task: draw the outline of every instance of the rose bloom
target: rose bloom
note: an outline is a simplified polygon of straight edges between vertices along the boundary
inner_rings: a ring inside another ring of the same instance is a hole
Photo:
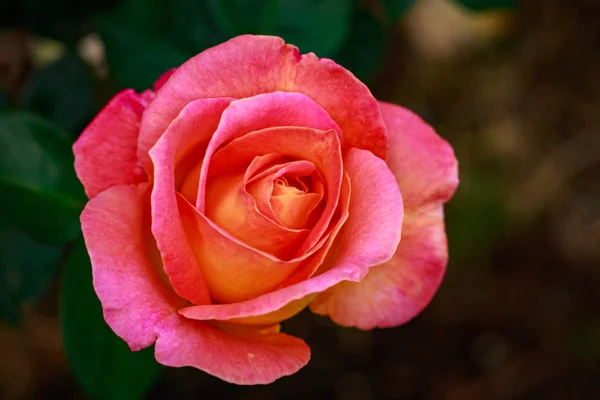
[[[94,286],[109,327],[135,351],[154,345],[157,362],[172,367],[192,366],[236,384],[265,384],[297,371],[309,361],[311,351],[303,340],[280,332],[280,322],[308,307],[315,313],[329,316],[335,323],[366,329],[397,326],[411,319],[428,304],[440,284],[448,260],[443,208],[458,186],[457,165],[452,148],[415,114],[401,107],[376,101],[366,86],[337,63],[305,53],[275,37],[245,35],[206,50],[158,79],[153,89],[139,93],[126,89],[115,96],[87,127],[74,146],[76,171],[90,199],[80,219],[92,265]]]

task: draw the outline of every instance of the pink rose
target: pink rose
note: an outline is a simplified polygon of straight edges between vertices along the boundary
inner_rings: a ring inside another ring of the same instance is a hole
[[[108,324],[135,352],[154,344],[157,361],[170,367],[192,366],[232,383],[243,384],[268,383],[297,371],[309,361],[310,350],[302,340],[279,332],[279,322],[308,307],[342,325],[364,329],[397,326],[417,315],[430,301],[444,274],[447,258],[443,205],[452,195],[458,183],[457,164],[451,147],[415,114],[398,106],[378,102],[361,82],[336,62],[300,52],[277,37],[241,36],[203,52],[161,77],[152,89],[139,94],[130,89],[117,94],[85,130],[74,146],[76,171],[90,199],[80,219],[93,267],[93,282]]]

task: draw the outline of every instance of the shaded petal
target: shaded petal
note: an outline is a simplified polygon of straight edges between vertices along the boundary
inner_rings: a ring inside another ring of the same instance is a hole
[[[447,245],[442,204],[413,211],[407,208],[404,220],[402,239],[397,251],[390,261],[372,268],[364,279],[358,283],[350,282],[343,282],[319,295],[315,301],[310,304],[311,310],[318,314],[330,316],[336,323],[346,326],[353,326],[363,329],[381,328],[397,326],[413,318],[427,306],[441,283],[447,265]]]
[[[161,254],[165,272],[177,294],[195,304],[210,304],[209,292],[200,267],[184,230],[177,207],[176,194],[176,171],[185,159],[198,160],[198,147],[202,152],[217,126],[222,112],[229,105],[230,99],[205,99],[192,102],[186,106],[149,153],[154,165],[154,186],[152,190],[152,231]]]
[[[211,297],[219,302],[226,303],[246,300],[272,290],[287,278],[303,260],[282,261],[269,254],[249,247],[224,231],[217,226],[182,197],[178,195],[178,207],[185,230],[193,248],[196,258],[199,262],[210,291]]]
[[[316,208],[322,198],[322,193],[304,193],[302,194],[286,194],[274,196],[271,200],[274,212],[278,218],[285,226],[298,229],[305,227],[306,223],[311,215],[312,211]]]
[[[397,179],[405,202],[405,215],[402,240],[394,257],[389,261],[372,269],[360,283],[342,283],[321,294],[309,307],[318,314],[328,315],[337,323],[347,326],[355,326],[363,329],[397,326],[416,316],[431,300],[438,288],[445,272],[447,261],[447,247],[442,204],[452,196],[458,184],[457,163],[451,146],[436,134],[432,128],[412,112],[396,105],[380,103],[390,138],[390,149],[387,162]]]
[[[135,351],[148,347],[156,341],[155,354],[157,361],[168,366],[193,366],[232,383],[243,384],[269,383],[281,377],[294,373],[308,362],[311,351],[304,342],[296,338],[278,333],[278,327],[239,327],[192,321],[178,315],[175,310],[183,304],[155,275],[146,254],[142,230],[144,185],[136,186],[124,185],[111,188],[101,193],[89,202],[82,214],[82,228],[92,263],[94,286],[102,305],[106,322]]]
[[[388,131],[390,146],[387,162],[388,166],[396,176],[407,208],[424,204],[430,202],[444,202],[449,200],[456,190],[458,183],[458,174],[457,163],[452,146],[436,134],[432,127],[411,111],[396,105],[380,102],[381,108]]]
[[[312,212],[322,200],[324,193],[321,177],[313,162],[302,160],[275,165],[248,179],[247,190],[257,202],[257,206],[262,213],[285,227],[296,229],[303,229]],[[309,192],[307,186],[300,178],[310,178],[314,192]],[[282,185],[282,176],[286,181],[291,178],[297,186]],[[246,173],[247,177],[253,164],[260,157],[256,157]]]
[[[157,322],[174,313],[183,303],[160,280],[149,261],[148,250],[144,245],[142,200],[145,184],[139,186],[123,185],[113,187],[104,191],[88,202],[81,216],[82,228],[83,233],[92,264],[93,280],[95,290],[102,304],[105,320],[115,333],[128,343],[132,350],[136,351],[151,345],[157,336],[153,328]]]
[[[147,94],[139,94],[130,88],[115,95],[86,128],[75,143],[73,149],[75,156],[75,168],[78,177],[85,189],[86,194],[91,198],[109,187],[122,184],[137,184],[147,180],[147,175],[138,163],[136,150],[142,114],[147,105]]]
[[[247,98],[258,94],[280,91],[304,93],[322,107],[337,122],[344,133],[344,141],[348,146],[367,149],[385,159],[387,148],[387,138],[379,107],[368,88],[348,71],[331,60],[319,59],[312,53],[301,56],[296,47],[284,44],[282,39],[276,37],[243,35],[204,51],[181,65],[164,86],[144,117],[140,139],[140,158],[144,164],[143,155],[154,143],[172,120],[186,104],[198,98],[222,97]]]
[[[236,238],[249,246],[273,255],[282,260],[292,259],[297,249],[308,234],[308,230],[290,229],[272,220],[259,211],[255,200],[245,189],[244,172],[221,175],[209,181],[206,192],[206,216],[221,228]]]
[[[263,180],[257,181],[262,174],[261,170],[268,170],[277,160],[281,161],[285,159],[282,155],[275,153],[270,153],[265,155],[255,157],[247,168],[245,176],[247,192],[255,199],[258,210],[268,218],[275,222],[280,223],[273,211],[269,200],[271,196],[273,188],[273,181]],[[280,166],[282,164],[275,164],[276,166]]]
[[[293,374],[306,365],[310,358],[310,349],[303,341],[295,337],[279,333],[275,330],[269,328],[265,331],[254,327],[232,326],[228,327],[223,325],[218,327],[206,322],[194,321],[180,316],[163,321],[157,328],[159,336],[155,348],[156,360],[162,364],[173,367],[193,366],[230,383],[245,385],[270,383],[281,377]]]
[[[346,170],[352,183],[352,192],[348,219],[337,236],[332,249],[328,251],[323,271],[319,270],[318,275],[253,299],[239,303],[192,306],[178,310],[185,317],[203,320],[227,320],[265,315],[281,309],[293,301],[302,299],[313,294],[321,292],[343,281],[360,281],[367,273],[370,267],[388,261],[394,254],[399,243],[403,212],[401,195],[394,177],[383,161],[367,151],[352,149],[346,154],[345,161]]]
[[[328,227],[338,203],[343,171],[340,145],[338,137],[333,130],[327,131],[320,131],[315,129],[300,127],[284,127],[269,128],[249,133],[234,140],[215,154],[209,165],[206,159],[203,168],[222,173],[247,165],[257,156],[272,153],[277,153],[294,158],[304,159],[312,162],[321,173],[325,181],[327,202],[322,214],[302,245],[298,249],[296,255],[300,256],[313,247],[322,237]],[[204,207],[203,201],[199,201],[198,208],[202,213]],[[200,200],[202,200],[202,176],[201,174],[201,186],[199,192]],[[203,175],[207,175],[207,172],[203,171]]]
[[[212,175],[221,173],[218,167],[211,165],[213,154],[224,145],[249,133],[269,128],[296,127],[312,128],[316,130],[329,131],[335,131],[339,137],[336,142],[339,148],[341,133],[338,126],[325,111],[312,100],[300,93],[291,93],[278,92],[258,95],[250,98],[233,101],[223,114],[220,124],[211,141],[206,153],[200,177],[200,188],[198,196],[197,205],[200,211],[204,210],[202,190],[208,177],[209,169]],[[237,162],[235,167],[246,166],[247,162],[243,163]],[[225,164],[226,171],[235,168]],[[291,145],[287,146],[289,153]]]

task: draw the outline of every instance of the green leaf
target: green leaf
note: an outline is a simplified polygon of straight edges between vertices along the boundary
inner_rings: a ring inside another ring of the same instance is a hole
[[[73,164],[74,160],[69,139],[64,133],[37,117],[26,113],[5,111],[0,113],[0,199],[0,213],[9,223],[18,227],[39,242],[53,244],[66,242],[78,236],[79,232],[79,215],[86,201],[82,188],[75,175]]]
[[[134,89],[140,91],[151,87],[158,77],[171,68],[177,67],[193,55],[193,54],[177,47],[159,34],[151,34],[138,27],[117,13],[113,13],[97,19],[97,27],[105,45],[107,61],[111,72],[120,86]]]
[[[280,36],[289,43],[296,45],[304,52],[314,52],[321,57],[333,56],[341,47],[349,29],[353,4],[353,0],[267,0],[259,2],[251,0],[209,0],[210,10],[218,25],[228,34],[232,36],[247,33],[273,35]]]
[[[10,104],[10,102],[8,96],[5,92],[0,89],[0,110],[4,109],[9,108]]]
[[[461,176],[461,183],[454,197],[445,207],[449,245],[450,258],[455,262],[460,261],[471,256],[477,256],[485,253],[506,231],[509,225],[509,215],[504,194],[506,192],[501,175],[496,169],[488,166],[479,166],[478,170]]]
[[[194,54],[221,43],[229,39],[229,36],[216,25],[209,12],[207,1],[189,0],[172,0],[169,2],[170,24],[173,26],[171,31],[174,38],[177,42],[183,44]]]
[[[415,4],[416,0],[383,0],[383,4],[386,11],[392,22],[401,17],[403,13],[407,11]]]
[[[61,287],[60,307],[65,346],[68,358],[75,375],[87,392],[96,399],[128,400],[141,398],[155,380],[160,372],[160,365],[156,362],[151,348],[138,352],[132,352],[124,341],[115,335],[104,321],[100,303],[93,289],[91,265],[84,243],[80,241],[74,248],[67,261]]]
[[[91,78],[83,62],[73,53],[69,51],[57,61],[36,72],[26,83],[21,93],[21,105],[26,108],[52,121],[64,130],[68,132],[74,137],[84,128],[94,114],[93,95]]]
[[[482,11],[492,9],[511,9],[517,7],[517,0],[455,0],[460,4],[470,9],[477,11]]]
[[[62,249],[58,247],[47,246],[36,243],[21,231],[0,221],[0,280],[0,317],[15,325],[20,319],[20,307],[22,303],[36,300],[45,293],[56,276],[61,255]]]
[[[340,53],[333,59],[350,70],[361,80],[368,83],[369,79],[375,70],[380,64],[384,54],[386,37],[386,33],[382,24],[372,15],[366,11],[361,9],[357,9],[354,14],[351,32]]]

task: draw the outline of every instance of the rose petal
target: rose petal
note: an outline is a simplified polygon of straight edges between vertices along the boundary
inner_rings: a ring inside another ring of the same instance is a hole
[[[78,177],[85,189],[86,194],[91,198],[109,187],[122,184],[134,184],[146,181],[147,177],[143,169],[138,165],[136,152],[138,136],[142,114],[147,105],[147,95],[137,93],[130,88],[119,93],[106,105],[86,128],[75,143],[73,149],[75,156],[75,168]]]
[[[144,244],[142,226],[144,185],[136,186],[123,185],[111,188],[101,193],[89,202],[82,214],[82,228],[92,263],[94,286],[102,305],[107,323],[135,351],[148,347],[156,341],[155,353],[157,361],[168,366],[194,366],[231,383],[244,384],[269,383],[283,376],[290,375],[306,364],[310,356],[310,350],[303,341],[269,328],[265,333],[265,328],[214,326],[209,323],[188,320],[176,314],[175,309],[181,306],[181,301],[159,281],[148,260]]]
[[[171,121],[187,103],[199,98],[224,97],[245,98],[259,94],[280,91],[304,93],[325,109],[330,116],[337,122],[344,133],[344,143],[349,146],[370,150],[382,158],[386,158],[387,146],[387,135],[378,104],[366,86],[357,79],[348,71],[331,60],[319,59],[312,53],[301,56],[296,47],[284,44],[283,40],[277,37],[244,35],[232,39],[222,44],[204,51],[182,65],[162,88],[150,107],[150,112],[145,114],[140,137],[138,154],[144,166],[149,166],[149,160],[142,159]]]
[[[244,172],[226,174],[209,181],[206,193],[206,216],[221,228],[236,238],[249,246],[273,255],[282,260],[289,260],[293,258],[297,249],[308,234],[308,230],[296,229],[290,229],[272,220],[259,211],[255,200],[245,189]]]
[[[394,257],[385,264],[374,267],[361,283],[342,283],[321,294],[311,305],[311,309],[318,314],[328,315],[338,324],[366,329],[396,326],[409,320],[419,313],[430,301],[440,284],[447,264],[447,249],[442,204],[452,196],[458,184],[457,163],[451,146],[437,135],[432,128],[410,111],[396,105],[380,103],[390,138],[390,150],[387,163],[397,178],[405,204],[405,216],[402,240]]]
[[[308,128],[282,126],[284,127],[269,128],[247,134],[234,140],[215,154],[210,162],[210,166],[202,167],[223,173],[247,165],[257,156],[272,153],[277,153],[294,158],[307,160],[313,163],[321,173],[325,182],[327,202],[323,211],[317,222],[298,250],[295,256],[300,256],[313,247],[320,239],[328,227],[338,202],[342,178],[342,164],[340,144],[337,135],[332,131],[326,132]],[[203,211],[203,204],[199,203],[198,210]],[[203,193],[200,187],[199,194]],[[207,176],[207,171],[202,173]]]
[[[184,226],[202,270],[210,291],[211,297],[220,303],[227,303],[246,300],[271,291],[287,278],[306,257],[289,261],[282,261],[267,253],[249,247],[221,229],[199,212],[181,196],[178,196],[178,206]]]
[[[262,179],[259,183],[258,180],[263,177],[263,172],[269,171],[273,168],[279,168],[282,164],[275,161],[283,162],[286,158],[280,154],[274,153],[270,153],[263,156],[258,156],[254,158],[248,167],[245,174],[246,189],[251,196],[255,199],[258,210],[266,217],[279,224],[280,222],[273,211],[269,200],[271,196],[274,182]]]
[[[132,350],[136,351],[153,344],[157,336],[153,325],[172,313],[183,304],[159,279],[148,259],[148,250],[144,245],[142,197],[144,191],[143,184],[137,187],[130,185],[115,186],[102,192],[88,202],[81,216],[82,230],[92,264],[93,279],[95,290],[102,304],[105,320],[115,333],[128,343]]]
[[[305,228],[307,221],[312,216],[312,212],[323,199],[324,191],[320,176],[314,164],[304,160],[275,165],[269,168],[247,180],[246,190],[256,200],[257,206],[261,213],[285,227],[293,229],[300,229]],[[285,186],[275,182],[282,178],[294,180],[303,190],[298,189],[294,186]],[[309,178],[314,187],[315,192],[308,192],[306,185],[300,178]],[[248,177],[252,167],[252,163],[245,175]],[[299,168],[304,165],[308,168]]]
[[[178,295],[196,304],[210,304],[209,292],[200,267],[185,232],[177,208],[176,193],[176,171],[185,158],[198,159],[198,149],[203,150],[218,125],[221,114],[229,103],[230,99],[205,99],[192,102],[186,106],[149,153],[154,165],[154,186],[152,190],[152,232],[161,255],[165,272]]]
[[[401,189],[406,209],[431,202],[444,202],[450,199],[456,190],[458,183],[457,161],[452,148],[448,143],[436,134],[434,130],[417,115],[406,109],[396,105],[381,102],[380,105],[388,131],[390,146],[387,162],[388,166],[396,176]]]
[[[391,327],[405,323],[417,315],[428,305],[439,286],[444,275],[447,262],[447,247],[442,205],[414,210],[407,209],[404,220],[402,240],[396,253],[390,261],[372,268],[364,279],[358,283],[350,282],[343,282],[319,295],[315,301],[310,304],[311,310],[317,314],[328,315],[337,323],[344,326],[353,326],[363,329]]]
[[[319,194],[315,193],[295,194],[286,194],[274,196],[271,200],[275,214],[285,227],[299,229],[305,227],[307,222],[309,219],[313,210],[317,207],[322,198],[322,192]]]
[[[300,339],[273,331],[264,333],[253,327],[234,327],[227,332],[208,323],[178,317],[164,321],[159,326],[157,330],[159,335],[155,349],[156,359],[162,364],[173,367],[193,366],[229,382],[241,385],[266,384],[284,376],[291,375],[307,364],[310,358],[310,348]]]
[[[366,150],[350,149],[343,160],[352,183],[352,192],[348,219],[337,236],[334,246],[329,252],[328,269],[314,277],[266,294],[248,301],[230,304],[201,305],[184,308],[178,311],[186,317],[201,320],[227,320],[265,315],[277,311],[293,301],[302,299],[315,293],[319,293],[343,281],[360,281],[367,273],[369,268],[389,260],[394,254],[399,243],[403,212],[402,199],[395,178],[383,161]]]
[[[215,133],[207,149],[200,175],[200,181],[197,204],[198,209],[202,212],[204,211],[204,199],[203,188],[208,177],[209,170],[212,175],[220,173],[219,167],[211,164],[213,155],[219,148],[236,139],[240,139],[246,134],[269,128],[296,127],[311,128],[324,131],[333,130],[339,135],[337,142],[339,148],[341,133],[338,126],[324,110],[310,99],[299,93],[293,93],[275,92],[277,93],[262,94],[249,98],[233,101],[223,114],[219,127]],[[236,167],[246,166],[249,161],[235,163]],[[297,140],[287,145],[288,152]],[[233,169],[225,162],[225,170]],[[305,149],[307,144],[299,143]]]

